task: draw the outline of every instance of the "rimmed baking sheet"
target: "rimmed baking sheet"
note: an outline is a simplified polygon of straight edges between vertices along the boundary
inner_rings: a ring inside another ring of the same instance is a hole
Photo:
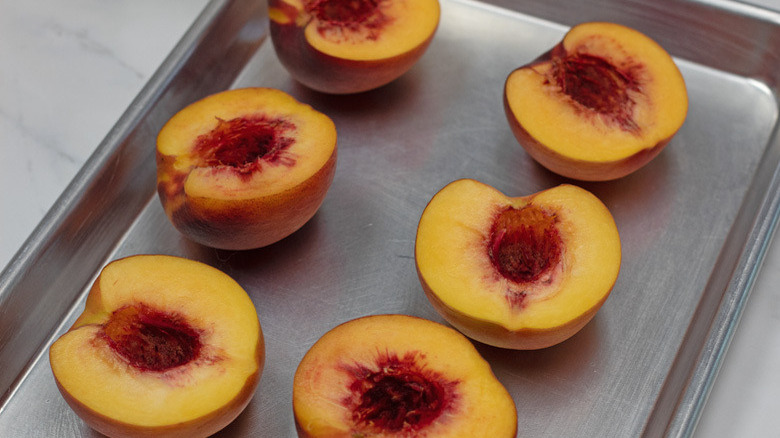
[[[292,375],[301,357],[317,338],[339,322],[372,313],[404,313],[442,321],[424,297],[414,269],[413,250],[417,221],[434,192],[461,176],[481,180],[511,195],[523,195],[570,181],[595,193],[613,213],[623,240],[623,267],[612,294],[596,318],[571,340],[542,351],[514,352],[476,344],[519,407],[520,437],[689,436],[775,225],[777,213],[777,64],[780,18],[766,11],[726,2],[504,2],[492,4],[467,0],[442,0],[442,23],[428,52],[410,72],[384,88],[354,96],[328,96],[302,88],[282,68],[267,37],[266,8],[260,1],[212,1],[0,278],[0,382],[5,390],[0,409],[0,436],[89,436],[93,434],[68,408],[53,383],[46,354],[48,343],[66,328],[81,310],[86,290],[99,269],[110,260],[138,253],[166,253],[204,261],[227,272],[248,290],[258,309],[267,344],[267,363],[258,391],[245,412],[219,436],[295,437],[291,406]],[[187,103],[222,89],[259,85],[282,89],[332,117],[340,134],[337,175],[321,209],[307,226],[276,245],[248,252],[216,251],[187,241],[167,222],[154,189],[154,137],[167,118]],[[618,181],[591,184],[567,180],[542,169],[516,144],[503,113],[501,94],[506,74],[555,45],[571,23],[598,19],[621,22],[644,31],[667,47],[676,58],[689,88],[690,108],[686,124],[661,155],[643,169]]]

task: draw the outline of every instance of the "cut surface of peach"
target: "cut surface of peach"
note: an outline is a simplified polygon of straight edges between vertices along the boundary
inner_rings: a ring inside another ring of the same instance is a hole
[[[576,186],[565,184],[522,197],[510,197],[483,183],[469,179],[461,179],[448,184],[432,198],[421,216],[416,237],[415,256],[418,274],[425,293],[437,311],[454,326],[473,339],[499,347],[517,349],[538,349],[557,344],[571,337],[591,319],[607,298],[617,278],[621,262],[621,245],[616,225],[610,213],[601,201],[589,192]]]
[[[245,88],[221,92],[191,104],[174,115],[162,128],[157,139],[157,168],[158,192],[166,213],[176,228],[192,240],[209,246],[226,249],[252,249],[275,243],[303,226],[317,211],[324,199],[335,173],[337,150],[337,137],[335,125],[330,118],[281,91],[268,88]]]
[[[381,86],[399,77],[414,65],[428,47],[438,26],[440,17],[440,6],[437,0],[269,0],[269,14],[272,40],[279,59],[295,79],[314,89],[335,94],[362,92]]]
[[[505,81],[504,104],[509,123],[518,140],[531,156],[548,169],[564,176],[582,180],[612,180],[626,175],[642,167],[659,153],[682,126],[686,118],[688,106],[687,90],[683,77],[671,56],[652,39],[633,29],[615,23],[591,22],[573,26],[557,46],[534,61],[511,72]]]
[[[205,264],[172,256],[138,255],[113,261],[102,270],[89,293],[84,310],[71,328],[51,345],[49,352],[50,363],[57,386],[70,407],[92,428],[111,437],[147,436],[164,437],[195,437],[211,435],[233,421],[251,400],[262,373],[265,354],[263,336],[255,307],[246,292],[226,274]]]
[[[506,438],[516,436],[517,414],[514,402],[485,361],[467,338],[453,329],[429,320],[405,315],[372,315],[351,320],[334,328],[321,337],[305,355],[295,373],[293,391],[293,406],[296,423],[300,437],[431,437]]]

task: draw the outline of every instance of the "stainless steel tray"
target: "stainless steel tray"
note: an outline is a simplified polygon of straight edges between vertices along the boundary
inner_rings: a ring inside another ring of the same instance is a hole
[[[0,437],[94,435],[68,408],[55,388],[47,358],[47,345],[72,323],[97,272],[108,261],[135,253],[167,253],[203,261],[226,271],[247,289],[257,306],[267,341],[267,363],[258,391],[245,412],[220,436],[294,437],[291,403],[292,375],[303,354],[320,335],[340,322],[367,314],[399,312],[441,321],[423,295],[414,270],[413,250],[417,221],[430,196],[457,177],[476,178],[513,195],[528,194],[565,181],[536,165],[515,142],[505,120],[500,98],[506,74],[556,44],[569,25],[586,20],[610,20],[636,27],[656,39],[676,57],[689,87],[690,110],[687,122],[665,151],[647,167],[616,182],[580,184],[600,197],[614,214],[623,240],[624,262],[615,290],[596,318],[579,334],[560,345],[540,351],[516,352],[477,345],[517,402],[521,437],[564,437],[690,436],[774,230],[778,215],[780,143],[777,137],[780,15],[761,9],[727,1],[498,1],[443,0],[442,24],[427,54],[406,76],[381,89],[355,96],[325,96],[297,86],[279,64],[268,39],[264,1],[212,1],[116,125],[0,277]],[[333,117],[339,131],[340,154],[336,178],[320,212],[303,229],[272,247],[246,252],[217,251],[191,243],[180,236],[166,220],[155,194],[154,139],[161,125],[181,107],[201,97],[230,87],[261,86],[280,88]]]

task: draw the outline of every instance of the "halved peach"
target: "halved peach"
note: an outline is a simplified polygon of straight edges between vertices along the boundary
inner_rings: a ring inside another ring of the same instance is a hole
[[[557,344],[571,337],[590,321],[607,298],[617,278],[621,262],[621,242],[613,217],[603,203],[591,193],[576,186],[564,184],[524,197],[508,197],[494,188],[475,180],[461,179],[449,184],[435,194],[423,212],[418,227],[415,248],[416,267],[423,289],[435,309],[456,328],[475,340],[495,346],[514,349],[539,349]]]
[[[157,139],[157,183],[159,196],[166,213],[175,227],[192,240],[211,247],[238,250],[258,248],[272,244],[295,232],[313,217],[323,202],[335,174],[337,151],[337,135],[335,126],[330,118],[281,91],[268,88],[242,88],[218,93],[191,104],[174,115],[162,128]]]
[[[688,104],[687,90],[683,77],[671,56],[652,39],[633,29],[613,23],[591,22],[572,27],[559,44],[536,60],[511,72],[505,82],[504,95],[505,112],[515,137],[532,158],[553,172],[573,179],[599,181],[616,179],[636,171],[657,156],[681,127],[686,119]]]
[[[515,437],[517,426],[517,414],[514,402],[504,387],[495,377],[490,367],[466,337],[452,329],[430,320],[404,315],[372,315],[345,322],[323,335],[304,356],[294,376],[293,395],[294,416],[300,437],[435,437],[502,438]]]
[[[103,269],[90,290],[83,312],[70,329],[53,343],[49,350],[50,363],[57,386],[67,403],[90,427],[110,437],[205,437],[222,429],[241,413],[253,396],[263,369],[265,354],[263,335],[254,304],[241,286],[221,271],[201,263],[177,257],[157,255],[137,255],[113,261]]]
[[[294,79],[315,90],[336,94],[356,93],[373,89],[389,83],[407,72],[426,51],[437,29],[440,17],[440,6],[437,0],[269,0],[270,33],[278,58]]]

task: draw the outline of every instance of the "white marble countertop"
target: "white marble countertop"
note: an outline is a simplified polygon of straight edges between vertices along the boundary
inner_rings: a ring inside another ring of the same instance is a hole
[[[83,164],[206,4],[206,0],[35,0],[3,0],[0,4],[0,156],[0,268],[8,263]],[[696,437],[778,437],[780,433],[780,289],[780,244],[770,246],[765,263],[696,431]],[[755,0],[760,4],[780,10],[780,0]]]

